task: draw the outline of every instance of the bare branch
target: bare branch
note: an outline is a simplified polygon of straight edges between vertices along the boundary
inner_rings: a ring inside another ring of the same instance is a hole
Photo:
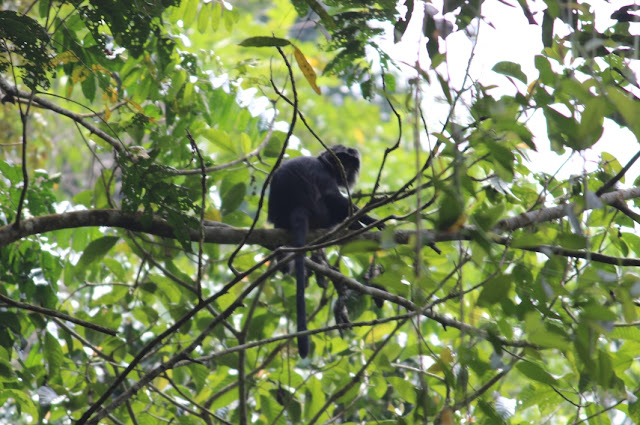
[[[117,331],[73,317],[57,311],[34,305],[17,301],[14,300],[4,295],[0,294],[0,301],[1,301],[13,307],[38,313],[48,316],[54,317],[77,324],[84,327],[103,333],[114,336],[117,335]]]
[[[84,119],[80,114],[76,114],[66,109],[61,107],[50,101],[37,96],[33,96],[32,101],[35,104],[69,118],[98,136],[108,143],[119,153],[124,153],[124,147],[121,141],[116,138],[109,135],[98,127]],[[0,88],[6,93],[19,98],[29,99],[31,97],[31,93],[18,89],[10,84],[7,80],[0,78]]]
[[[564,204],[556,207],[548,208],[527,212],[511,218],[500,220],[495,227],[495,230],[508,232],[534,224],[551,221],[562,218],[567,215],[567,211],[571,208],[575,208],[575,204]],[[606,205],[613,205],[617,202],[640,197],[640,187],[631,187],[633,188],[623,189],[616,191],[603,194],[599,197]]]

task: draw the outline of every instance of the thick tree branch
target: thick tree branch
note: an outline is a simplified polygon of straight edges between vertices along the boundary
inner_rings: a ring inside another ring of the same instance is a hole
[[[62,229],[88,227],[114,227],[169,238],[176,237],[170,224],[161,217],[153,216],[150,220],[141,213],[137,214],[126,213],[119,210],[102,209],[70,212],[60,214],[41,216],[22,220],[19,226],[7,225],[0,227],[0,247],[6,246],[25,237]],[[290,243],[288,231],[278,229],[255,228],[247,237],[247,229],[232,227],[222,223],[206,221],[204,228],[204,239],[205,243],[226,244],[238,244],[242,242],[273,248]],[[567,204],[560,206],[532,211],[499,221],[493,229],[497,232],[509,232],[536,224],[563,218],[574,204]],[[583,251],[565,250],[559,247],[541,246],[526,248],[542,252],[550,249],[555,254],[589,259],[612,264],[634,266],[640,265],[640,259],[622,259]],[[451,233],[422,230],[422,240],[424,244],[447,241],[470,240],[474,227],[467,227],[461,231]],[[600,199],[606,204],[613,205],[626,200],[640,197],[640,186],[603,194]],[[394,234],[394,242],[398,244],[409,244],[416,231],[396,230]],[[361,233],[356,238],[380,241],[380,232]],[[191,241],[198,242],[202,235],[198,229],[188,229]],[[326,230],[310,231],[310,241],[326,234]],[[508,243],[508,239],[497,237],[495,242],[504,244]],[[353,238],[340,238],[342,243]]]

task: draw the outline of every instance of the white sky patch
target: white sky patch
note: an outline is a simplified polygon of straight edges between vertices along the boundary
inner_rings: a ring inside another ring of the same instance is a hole
[[[519,6],[511,7],[496,1],[483,3],[482,13],[484,20],[477,20],[468,27],[478,35],[470,70],[471,79],[487,86],[496,85],[489,93],[496,98],[505,95],[513,95],[516,90],[526,94],[527,87],[519,81],[516,88],[505,76],[491,70],[497,62],[508,61],[520,64],[529,84],[537,78],[538,72],[534,64],[535,56],[540,54],[543,48],[541,34],[542,12],[547,6],[541,1],[527,1],[538,25],[530,25]],[[597,169],[602,151],[610,153],[619,160],[622,166],[640,147],[634,135],[627,128],[622,128],[612,121],[605,119],[604,130],[600,140],[589,150],[574,153],[563,167],[572,152],[559,155],[551,151],[546,129],[546,122],[541,110],[527,118],[527,125],[534,135],[537,152],[528,152],[533,170],[554,174],[558,172],[559,179],[590,172]],[[422,36],[423,4],[417,2],[411,22],[401,41],[394,45],[392,33],[379,42],[396,62],[406,64],[402,69],[406,76],[417,75],[412,66],[418,61],[424,70],[429,70],[430,59],[426,51],[426,38]],[[466,31],[458,31],[447,37],[444,48],[441,41],[441,51],[447,51],[447,62],[437,69],[450,78],[449,85],[459,89],[462,85],[473,46]],[[424,108],[430,128],[428,132],[439,131],[449,112],[449,104],[436,100],[442,97],[439,85],[433,78],[430,86],[423,86],[425,102]],[[586,1],[594,12],[597,31],[602,32],[615,22],[609,16],[621,7],[633,3],[629,0],[614,0],[610,2]],[[624,185],[629,187],[640,173],[640,164],[628,172]],[[632,33],[640,33],[640,23],[632,25]],[[554,32],[562,31],[562,22],[556,21]],[[640,64],[633,69],[640,73]],[[438,9],[442,9],[442,4],[434,4]],[[457,116],[463,113],[462,105]],[[442,15],[437,15],[435,19],[441,19]]]

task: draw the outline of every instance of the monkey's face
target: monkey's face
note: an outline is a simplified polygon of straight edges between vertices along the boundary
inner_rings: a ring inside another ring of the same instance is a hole
[[[350,155],[340,154],[337,155],[344,169],[347,180],[346,185],[350,187],[354,186],[359,174],[360,162],[359,157],[355,157]]]
[[[359,174],[360,162],[360,155],[358,150],[354,148],[346,147],[342,145],[334,145],[329,148],[333,153],[325,151],[321,155],[322,158],[332,164],[336,172],[336,175],[341,186],[347,186],[352,187],[355,183]],[[341,168],[343,169],[346,177],[346,182],[343,181],[342,171]],[[336,156],[340,162],[338,165],[335,160]]]

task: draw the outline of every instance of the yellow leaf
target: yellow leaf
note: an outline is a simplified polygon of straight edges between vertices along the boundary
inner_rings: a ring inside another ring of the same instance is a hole
[[[309,63],[302,52],[295,46],[293,46],[294,50],[294,56],[299,67],[307,80],[315,92],[320,95],[322,93],[316,83],[316,74],[313,68]]]
[[[364,143],[364,133],[359,129],[357,128],[353,130],[354,139],[360,144]]]
[[[51,64],[55,66],[56,65],[63,65],[69,63],[73,63],[78,62],[78,60],[74,53],[70,51],[60,53],[51,60]]]
[[[446,233],[451,233],[455,232],[459,230],[463,227],[466,222],[468,217],[467,218],[466,214],[461,214],[456,220],[450,227],[446,229]]]
[[[85,67],[79,66],[81,67],[76,67],[72,72],[72,74],[71,79],[73,83],[83,82],[86,78],[88,71]]]
[[[108,106],[109,105],[105,105],[105,109],[104,118],[105,121],[108,121],[111,115],[111,111]]]
[[[157,377],[159,378],[155,378],[154,381],[155,386],[159,388],[159,389],[163,389],[167,387],[167,384],[168,386],[170,382],[165,378],[163,377]]]
[[[142,114],[144,114],[144,112],[141,106],[136,102],[132,100],[128,100],[128,103],[136,109]]]
[[[442,425],[452,425],[455,423],[454,418],[453,411],[449,406],[445,406],[441,411],[438,416],[438,420],[436,422],[440,423]]]
[[[221,214],[220,210],[213,208],[209,207],[205,212],[205,219],[207,220],[219,222],[222,220]]]
[[[111,72],[105,68],[101,65],[97,64],[93,64],[92,66],[92,70],[95,72],[100,72],[111,75]]]
[[[117,92],[113,87],[107,87],[103,93],[103,99],[108,103],[114,103],[116,102],[118,97]]]
[[[440,360],[448,364],[452,364],[454,360],[453,355],[450,349],[451,348],[445,347],[440,354]]]

